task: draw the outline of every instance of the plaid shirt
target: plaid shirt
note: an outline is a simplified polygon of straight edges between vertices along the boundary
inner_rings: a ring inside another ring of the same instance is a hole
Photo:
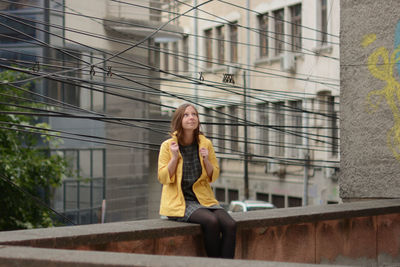
[[[179,146],[180,151],[183,159],[183,172],[182,181],[181,185],[185,200],[186,208],[184,217],[167,217],[177,221],[182,221],[186,222],[192,214],[195,211],[200,208],[218,209],[223,208],[218,205],[207,207],[202,206],[198,201],[192,189],[193,185],[201,175],[202,169],[199,157],[199,148],[197,142],[194,142],[193,144],[186,146]]]

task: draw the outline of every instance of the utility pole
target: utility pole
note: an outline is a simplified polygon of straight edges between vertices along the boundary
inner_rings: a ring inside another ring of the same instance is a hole
[[[305,143],[304,160],[304,176],[303,195],[303,206],[307,206],[308,204],[308,184],[309,176],[308,178],[309,170],[309,158],[310,160],[309,153],[309,141],[307,137],[308,123],[308,115],[305,111],[303,114],[304,122],[304,126],[303,132],[305,132],[305,140],[304,138]],[[305,106],[305,110],[307,107],[307,99],[305,99]]]
[[[249,194],[248,161],[248,130],[247,123],[248,125],[247,110],[247,87],[250,83],[249,75],[245,70],[243,74],[244,98],[244,120],[245,124],[244,129],[245,144],[244,167],[244,174],[245,194],[245,198],[249,200]],[[247,12],[246,17],[247,23],[247,27],[251,28],[250,27],[250,0],[246,1]],[[247,65],[250,66],[250,46],[247,46]],[[250,31],[247,31],[247,43],[250,44]]]
[[[247,98],[246,71],[244,71],[243,74],[243,81],[244,101],[244,105],[243,103],[244,109],[244,140],[245,138],[244,147],[244,183],[245,195],[245,199],[249,199],[249,191],[248,170],[248,141],[247,114]]]
[[[193,23],[194,29],[194,54],[195,52],[194,61],[194,71],[195,79],[198,72],[198,59],[197,61],[198,53],[198,12],[197,8],[195,8],[194,13]],[[198,100],[198,85],[196,82],[194,85],[194,90],[195,102],[197,106]],[[193,6],[197,7],[197,0],[193,0]]]

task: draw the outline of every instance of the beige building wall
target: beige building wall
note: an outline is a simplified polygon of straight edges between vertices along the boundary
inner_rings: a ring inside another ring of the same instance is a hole
[[[243,89],[245,81],[249,94],[247,98],[249,106],[246,119],[254,123],[260,123],[260,112],[257,112],[257,104],[267,101],[270,107],[268,125],[274,125],[278,123],[273,111],[274,103],[284,101],[284,118],[286,126],[291,125],[293,117],[296,113],[289,107],[293,101],[301,101],[299,108],[312,113],[301,112],[301,122],[304,127],[296,130],[305,133],[310,139],[300,137],[296,144],[294,135],[285,133],[284,140],[286,147],[278,157],[278,147],[273,144],[278,141],[278,132],[268,128],[269,153],[263,152],[263,146],[257,143],[263,133],[260,127],[248,127],[248,138],[256,144],[249,144],[248,150],[251,155],[249,166],[249,198],[266,198],[270,201],[283,201],[286,208],[291,200],[295,201],[304,197],[304,161],[297,161],[299,166],[288,164],[279,164],[279,159],[303,159],[309,146],[312,167],[308,171],[308,204],[319,204],[339,202],[336,173],[339,159],[338,153],[332,157],[331,134],[332,117],[339,117],[339,2],[330,0],[326,2],[327,40],[323,45],[317,40],[321,40],[321,0],[287,0],[253,1],[238,0],[232,1],[213,1],[200,7],[198,13],[198,38],[195,38],[194,12],[187,13],[192,17],[179,17],[179,24],[188,35],[189,70],[184,70],[183,58],[179,59],[179,69],[174,64],[174,55],[165,56],[162,51],[167,47],[161,43],[161,69],[166,68],[166,60],[171,74],[161,76],[172,80],[161,83],[161,89],[183,97],[187,100],[197,102],[201,114],[206,112],[204,108],[221,108],[226,114],[230,114],[229,106],[240,105],[238,116],[244,119],[243,100]],[[224,191],[226,203],[235,196],[235,189],[240,199],[245,198],[243,157],[230,150],[231,141],[226,141],[224,153],[218,153],[222,170],[221,177],[213,186],[220,195]],[[293,52],[291,48],[293,31],[296,26],[291,23],[283,23],[284,31],[282,46],[282,53],[276,54],[275,15],[277,10],[283,10],[284,14],[283,21],[291,21],[294,6],[301,4],[301,51]],[[230,57],[231,47],[229,42],[224,42],[225,57],[222,65],[218,61],[218,43],[217,28],[223,26],[225,41],[230,39],[230,23],[236,23],[240,25],[237,29],[237,62],[231,62]],[[260,57],[259,15],[266,14],[268,18],[268,55]],[[212,64],[207,64],[205,31],[212,29]],[[167,96],[161,98],[162,103],[176,107],[185,100]],[[174,75],[178,73],[199,82],[200,75],[204,76],[204,84],[192,85],[185,79],[180,79]],[[183,1],[187,4],[173,5],[181,13],[189,9],[195,1]],[[223,76],[227,73],[233,74],[235,84],[223,83]],[[331,110],[336,116],[326,115],[328,107],[328,99],[335,103]],[[225,126],[225,138],[230,138],[231,126]],[[213,125],[213,137],[221,130],[217,125]],[[228,90],[240,92],[236,94],[219,89],[228,85]],[[244,152],[244,142],[239,142],[238,151]],[[239,137],[244,137],[244,127],[239,127]],[[168,43],[169,52],[173,53],[173,43]],[[184,46],[180,41],[179,50],[182,56]],[[218,140],[214,138],[213,142],[218,152]],[[171,114],[170,109],[164,108],[164,114]],[[196,41],[198,48],[197,62],[195,54]],[[214,116],[218,117],[222,115],[214,111]],[[185,85],[175,82],[186,81]],[[206,1],[197,1],[199,5]],[[204,115],[202,121],[208,120]],[[340,122],[336,119],[337,128]]]

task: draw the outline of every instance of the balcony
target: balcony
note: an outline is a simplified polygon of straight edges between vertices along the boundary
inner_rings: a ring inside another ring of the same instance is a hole
[[[342,265],[369,266],[394,266],[400,263],[400,199],[375,200],[324,206],[313,206],[240,213],[232,215],[238,224],[237,243],[235,260],[211,259],[205,257],[202,241],[202,232],[200,226],[195,224],[181,223],[160,219],[40,229],[0,232],[0,266],[12,265],[31,266],[88,266],[102,266],[106,265],[119,266],[178,266],[206,266],[288,266],[334,266]]]
[[[104,22],[105,29],[116,34],[127,36],[133,36],[137,38],[144,38],[150,36],[157,42],[173,42],[182,39],[183,29],[172,22],[167,24],[165,20],[162,20],[162,6],[160,1],[151,1],[133,0],[128,3],[122,2],[117,2],[109,1],[107,5],[107,10],[106,19]]]

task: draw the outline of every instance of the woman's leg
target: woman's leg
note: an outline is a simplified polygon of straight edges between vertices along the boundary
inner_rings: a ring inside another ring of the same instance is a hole
[[[201,224],[203,230],[205,247],[208,257],[221,257],[221,245],[220,232],[221,234],[220,224],[217,217],[213,212],[209,210],[204,208],[200,208],[195,211],[190,217],[188,221],[190,222],[197,223]]]
[[[218,210],[214,210],[214,213],[217,217],[220,224],[221,229],[222,233],[222,238],[221,257],[224,258],[234,258],[236,241],[236,223],[232,218],[225,210],[221,209],[216,209]]]

